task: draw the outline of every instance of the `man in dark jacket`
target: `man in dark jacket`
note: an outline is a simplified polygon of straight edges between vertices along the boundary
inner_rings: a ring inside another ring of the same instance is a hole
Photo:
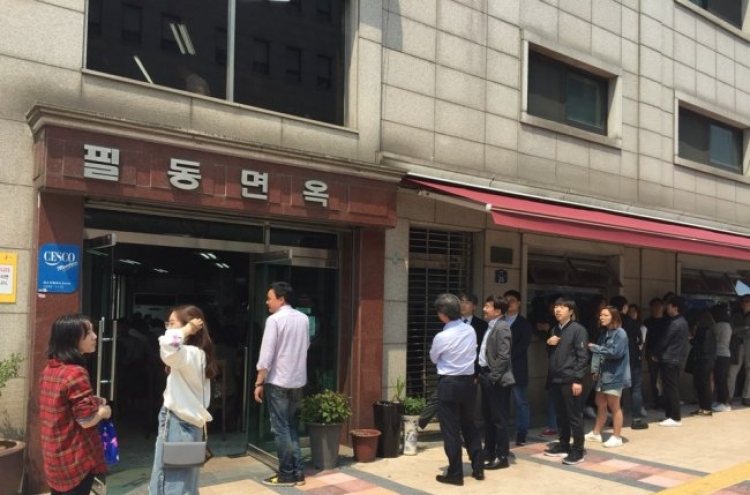
[[[631,401],[631,416],[632,420],[631,429],[644,429],[648,428],[648,424],[644,419],[642,412],[643,405],[642,382],[642,352],[644,341],[639,324],[628,316],[629,303],[626,297],[618,294],[610,299],[610,305],[617,309],[620,313],[622,321],[622,326],[628,336],[631,378],[631,385],[630,389]]]
[[[516,446],[525,446],[530,422],[530,411],[527,396],[527,389],[529,380],[528,363],[528,350],[532,337],[532,328],[530,322],[519,313],[521,305],[521,294],[515,290],[509,290],[503,296],[508,303],[508,310],[504,317],[505,321],[510,325],[512,337],[511,362],[515,383],[512,387],[513,398],[516,408]]]
[[[584,461],[585,452],[584,447],[583,402],[583,381],[588,367],[589,355],[587,347],[588,337],[586,329],[574,320],[577,312],[575,300],[562,298],[555,301],[554,312],[557,323],[552,336],[548,338],[550,391],[554,403],[559,435],[559,442],[544,452],[546,456],[564,457],[563,463],[569,465],[579,464]],[[573,437],[573,445],[571,446],[571,433]]]
[[[511,366],[511,352],[512,342],[511,329],[507,322],[502,319],[508,308],[508,302],[497,296],[488,296],[483,309],[485,318],[489,321],[489,327],[480,346],[479,359],[480,372],[479,381],[482,393],[482,411],[485,428],[485,439],[484,446],[486,462],[485,469],[500,469],[509,467],[509,448],[508,415],[511,387],[515,382]]]
[[[666,419],[658,424],[661,426],[670,427],[682,427],[681,416],[679,381],[682,364],[687,349],[689,334],[689,328],[688,323],[682,314],[686,307],[685,301],[681,296],[672,295],[666,301],[666,312],[670,319],[669,325],[665,334],[659,345],[654,351],[653,359],[657,360],[660,364]]]
[[[659,375],[659,362],[652,359],[655,354],[654,350],[659,347],[661,340],[666,332],[669,323],[669,319],[664,313],[664,307],[663,300],[657,297],[652,299],[649,304],[651,316],[643,322],[647,329],[645,348],[646,357],[649,374],[652,408],[657,409],[662,407],[662,398],[657,386]]]

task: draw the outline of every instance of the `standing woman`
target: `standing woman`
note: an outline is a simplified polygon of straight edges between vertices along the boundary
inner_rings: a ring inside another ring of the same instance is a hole
[[[104,400],[94,396],[86,368],[84,355],[95,352],[97,339],[90,320],[81,314],[62,315],[53,323],[47,353],[48,362],[43,370],[40,387],[40,419],[42,452],[45,472],[52,495],[89,495],[95,474],[107,473],[101,439],[96,425],[102,420],[111,417],[111,410]]]
[[[630,386],[629,351],[629,341],[625,330],[621,327],[622,323],[619,311],[615,307],[609,306],[601,310],[599,320],[603,330],[600,335],[598,344],[588,343],[589,350],[594,354],[592,361],[592,371],[596,394],[597,415],[594,429],[584,437],[589,441],[602,442],[601,432],[607,418],[607,408],[612,412],[613,434],[603,445],[607,447],[618,447],[622,445],[621,431],[623,422],[623,415],[620,403],[623,389]]]
[[[728,376],[731,352],[730,351],[730,343],[732,331],[730,320],[729,307],[723,302],[712,307],[710,311],[715,323],[713,328],[713,332],[716,342],[716,356],[714,368],[714,388],[716,395],[716,402],[712,404],[712,412],[724,412],[731,411],[731,398],[729,397]]]
[[[156,441],[154,462],[149,489],[150,495],[198,495],[198,481],[200,468],[174,468],[164,469],[162,465],[163,442],[196,442],[202,440],[204,427],[212,418],[208,411],[211,396],[210,381],[217,373],[213,351],[214,347],[205,324],[203,312],[195,306],[188,305],[174,308],[166,324],[167,332],[159,338],[161,360],[170,368],[164,393],[164,403],[159,414],[159,427]]]

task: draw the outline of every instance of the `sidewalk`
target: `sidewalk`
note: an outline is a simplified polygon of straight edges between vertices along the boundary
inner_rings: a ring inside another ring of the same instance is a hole
[[[371,463],[354,463],[349,450],[343,446],[339,469],[330,471],[306,473],[307,484],[290,488],[269,488],[260,481],[272,473],[272,469],[252,457],[213,458],[201,472],[201,495],[285,494],[339,495],[354,493],[361,495],[403,494],[408,495],[469,493],[479,495],[496,495],[499,489],[513,493],[574,493],[578,495],[629,495],[653,493],[668,489],[670,494],[735,495],[750,493],[750,445],[748,430],[750,423],[750,408],[739,406],[732,412],[718,413],[709,418],[688,416],[694,406],[683,406],[683,428],[658,427],[657,420],[662,419],[662,413],[650,411],[651,428],[644,430],[623,429],[624,446],[608,450],[600,444],[587,442],[586,462],[576,466],[563,466],[560,459],[547,457],[542,454],[547,441],[536,435],[540,430],[533,430],[525,447],[512,447],[512,463],[509,469],[486,472],[486,481],[477,481],[470,477],[470,464],[465,463],[465,484],[462,488],[436,483],[435,478],[446,466],[446,459],[440,441],[420,443],[419,455],[377,460]],[[147,487],[142,484],[126,495],[148,495]],[[592,422],[588,419],[586,425],[589,430]],[[604,440],[610,432],[605,429]]]

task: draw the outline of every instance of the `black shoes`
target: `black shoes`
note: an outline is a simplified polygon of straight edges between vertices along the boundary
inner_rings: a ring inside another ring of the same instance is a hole
[[[701,416],[705,417],[712,416],[712,412],[711,410],[697,409],[699,410],[692,411],[689,415],[696,416]]]
[[[570,452],[570,445],[568,444],[564,445],[558,442],[551,447],[545,450],[544,453],[545,456],[556,457],[567,457]]]
[[[509,466],[509,461],[507,457],[498,457],[488,461],[485,465],[485,470],[494,470],[508,468]]]
[[[441,483],[454,485],[459,486],[463,486],[464,482],[462,477],[451,477],[443,475],[437,475],[435,480]],[[483,477],[483,472],[482,475]]]
[[[746,406],[750,406],[750,398],[742,398],[742,402],[741,400],[742,405]]]
[[[524,434],[517,434],[515,445],[518,446],[524,446],[527,444],[526,435]]]
[[[631,429],[635,430],[648,429],[649,427],[648,423],[642,419],[634,419],[631,425]]]
[[[570,451],[570,453],[563,459],[562,463],[566,465],[575,465],[584,462],[585,451],[575,450],[575,449]]]
[[[484,471],[473,471],[472,473],[472,477],[479,481],[481,481],[485,480],[485,478]]]

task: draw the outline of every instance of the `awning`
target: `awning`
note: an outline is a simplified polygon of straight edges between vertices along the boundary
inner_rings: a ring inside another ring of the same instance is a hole
[[[590,209],[567,206],[520,198],[422,179],[408,178],[405,181],[424,188],[485,205],[497,225],[534,232],[641,247],[750,261],[750,238],[701,228],[651,220]]]

